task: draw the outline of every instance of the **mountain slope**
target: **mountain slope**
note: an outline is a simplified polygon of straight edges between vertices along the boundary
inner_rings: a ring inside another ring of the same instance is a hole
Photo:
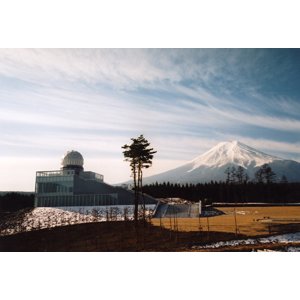
[[[285,174],[289,182],[300,181],[300,163],[290,160],[285,160],[281,158],[264,153],[237,141],[231,141],[229,142],[222,142],[212,148],[208,151],[189,162],[179,167],[166,172],[151,176],[144,179],[144,183],[146,184],[158,182],[189,183],[207,182],[214,181],[225,181],[226,177],[224,173],[227,167],[235,166],[236,167],[240,166],[245,169],[250,179],[254,179],[254,173],[264,164],[269,164],[279,179]]]

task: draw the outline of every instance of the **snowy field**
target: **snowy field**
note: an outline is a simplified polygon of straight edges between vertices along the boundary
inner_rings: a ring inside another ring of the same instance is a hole
[[[132,220],[134,208],[133,206],[101,206],[96,207],[69,207],[63,208],[37,207],[39,208],[21,210],[6,217],[0,221],[0,236],[8,235],[22,232],[42,229],[60,226],[64,226],[76,224],[95,222],[113,221]],[[146,208],[146,216],[152,215],[155,205],[148,205]],[[142,214],[141,207],[138,213]]]
[[[216,249],[226,247],[232,247],[246,245],[251,245],[276,244],[283,245],[291,243],[299,243],[300,245],[300,232],[295,232],[297,233],[292,233],[272,236],[263,238],[254,239],[234,240],[230,241],[218,242],[211,244],[210,244],[203,246],[193,246],[192,249]],[[289,247],[287,250],[291,252],[300,251],[300,247]]]

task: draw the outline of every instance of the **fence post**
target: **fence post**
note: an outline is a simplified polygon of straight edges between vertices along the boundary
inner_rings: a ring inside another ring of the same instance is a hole
[[[209,222],[209,218],[207,215],[207,234],[208,242],[210,237],[210,231]]]
[[[236,212],[236,207],[234,207],[234,214],[235,228],[235,234],[237,237],[237,225]]]

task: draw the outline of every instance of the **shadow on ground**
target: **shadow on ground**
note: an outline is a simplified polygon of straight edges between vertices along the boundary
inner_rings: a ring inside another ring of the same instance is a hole
[[[211,232],[183,232],[173,231],[146,223],[141,222],[136,230],[133,221],[124,221],[122,222],[106,222],[79,224],[38,230],[0,237],[0,251],[129,251],[188,251],[191,246],[204,244],[222,240],[228,240],[246,237],[241,235],[237,236],[231,233]]]

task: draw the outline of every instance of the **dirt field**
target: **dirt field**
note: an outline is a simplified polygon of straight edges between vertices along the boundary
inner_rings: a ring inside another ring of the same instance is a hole
[[[222,215],[210,217],[192,218],[173,218],[153,219],[152,222],[154,226],[161,226],[165,228],[170,228],[174,229],[178,228],[178,231],[206,231],[223,232],[234,233],[236,232],[243,235],[252,236],[257,236],[269,234],[300,230],[300,206],[275,206],[273,207],[218,207],[218,210],[223,213]]]

